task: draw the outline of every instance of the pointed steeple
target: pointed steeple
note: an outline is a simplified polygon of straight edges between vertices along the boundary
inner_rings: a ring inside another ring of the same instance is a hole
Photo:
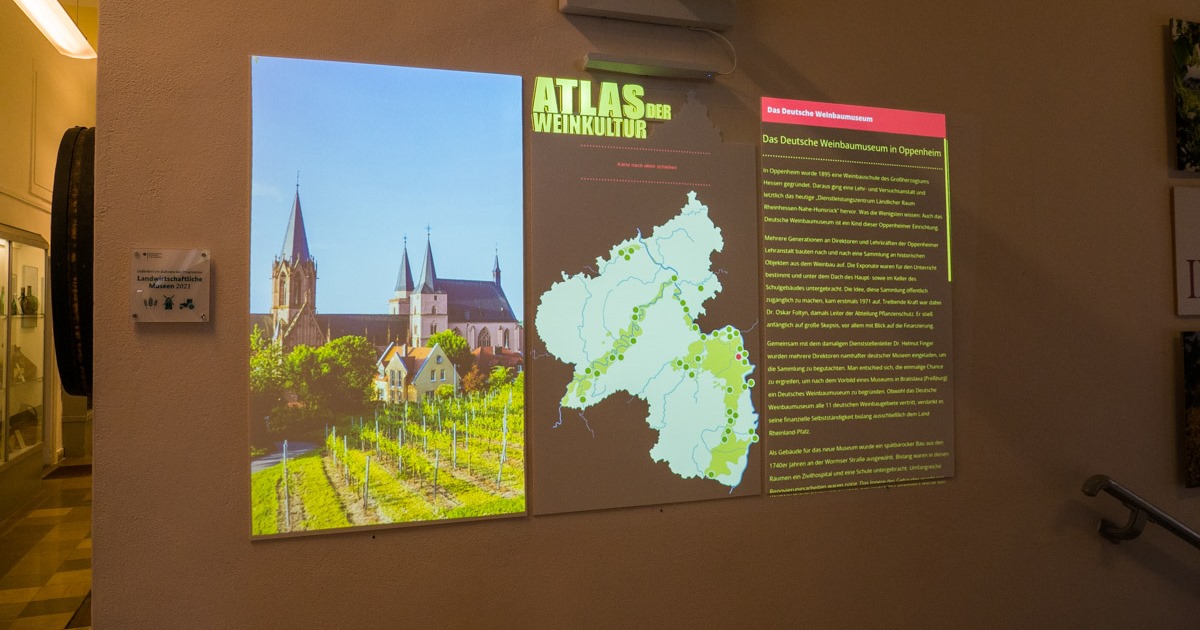
[[[501,283],[501,272],[498,257],[498,246],[495,251],[495,255],[493,272],[494,282],[499,287]]]
[[[413,292],[414,284],[407,249],[407,236],[405,236],[402,260],[395,287],[395,291],[409,293]]]
[[[297,183],[293,206],[286,233],[281,253],[281,259],[290,263],[306,262],[312,260],[308,244],[302,215]]]
[[[419,293],[435,293],[436,273],[431,248],[429,233],[430,229],[427,225],[427,244],[420,281],[415,290]]]

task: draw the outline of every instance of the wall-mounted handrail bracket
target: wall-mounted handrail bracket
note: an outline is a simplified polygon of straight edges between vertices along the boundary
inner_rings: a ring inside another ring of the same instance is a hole
[[[1145,511],[1127,505],[1131,510],[1128,521],[1123,527],[1107,519],[1102,519],[1098,530],[1100,534],[1114,544],[1118,544],[1123,540],[1131,540],[1138,537],[1142,532],[1147,522],[1147,515]]]
[[[1147,522],[1154,522],[1194,546],[1200,549],[1200,535],[1196,532],[1120,484],[1106,475],[1098,474],[1089,478],[1084,484],[1082,490],[1084,494],[1095,497],[1102,491],[1118,499],[1130,512],[1129,518],[1125,525],[1121,526],[1106,519],[1101,520],[1098,531],[1103,537],[1116,544],[1122,541],[1137,538],[1142,532]]]

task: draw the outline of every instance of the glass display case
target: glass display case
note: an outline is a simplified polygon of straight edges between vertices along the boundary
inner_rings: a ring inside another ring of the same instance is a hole
[[[46,345],[45,284],[47,261],[47,243],[35,234],[0,226],[0,288],[0,419],[0,432],[4,437],[0,452],[0,466],[41,446],[44,430]]]

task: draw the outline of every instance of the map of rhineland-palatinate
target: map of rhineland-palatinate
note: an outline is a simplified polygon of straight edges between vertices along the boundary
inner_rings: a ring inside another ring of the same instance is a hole
[[[573,368],[573,376],[561,398],[558,423],[571,420],[565,410],[574,410],[585,419],[587,409],[619,391],[646,401],[649,426],[658,432],[658,439],[648,454],[655,462],[663,462],[680,478],[703,477],[734,488],[742,482],[752,444],[759,441],[757,416],[751,394],[755,381],[747,377],[755,370],[740,331],[728,325],[705,333],[696,321],[705,312],[704,303],[720,294],[723,287],[712,269],[711,256],[725,247],[720,228],[713,224],[706,207],[692,191],[678,214],[645,236],[641,234],[612,245],[606,256],[596,258],[596,274],[565,275],[540,297],[535,326],[550,354]]]

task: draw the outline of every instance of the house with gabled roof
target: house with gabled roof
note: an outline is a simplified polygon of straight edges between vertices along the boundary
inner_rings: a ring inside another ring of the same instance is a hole
[[[437,343],[432,347],[412,347],[400,344],[391,344],[382,354],[377,364],[378,370],[376,385],[380,393],[380,399],[388,403],[411,401],[434,395],[439,388],[448,385],[457,393],[460,385],[460,377],[443,349]]]

